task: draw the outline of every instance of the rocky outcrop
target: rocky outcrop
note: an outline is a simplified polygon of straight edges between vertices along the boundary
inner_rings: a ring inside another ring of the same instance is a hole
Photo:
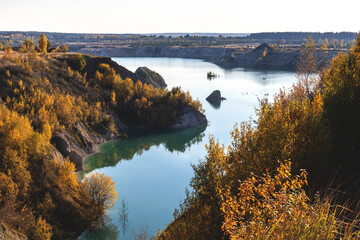
[[[299,52],[285,52],[277,51],[270,47],[268,44],[264,43],[259,46],[253,50],[248,52],[240,53],[235,54],[234,57],[233,66],[239,66],[247,68],[259,69],[282,70],[288,70],[295,71],[297,63],[299,56]]]
[[[143,79],[145,83],[153,85],[154,87],[161,88],[165,88],[167,85],[164,80],[162,76],[157,73],[158,72],[153,71],[146,67],[139,67],[135,72],[135,73],[139,78]]]
[[[146,67],[141,67],[137,69],[135,73],[132,72],[120,65],[113,61],[110,57],[94,56],[86,54],[84,56],[86,60],[86,65],[84,70],[89,76],[93,76],[98,69],[100,64],[107,64],[114,69],[117,74],[119,74],[122,79],[131,78],[135,83],[138,79],[143,83],[150,84],[157,88],[165,88],[167,85],[161,75],[151,70]]]
[[[61,161],[65,161],[65,158],[64,157],[54,145],[50,145],[52,152],[52,159],[55,159]]]
[[[213,103],[223,100],[225,100],[225,98],[221,96],[221,94],[219,90],[214,90],[206,99],[208,102]]]
[[[186,106],[182,109],[182,113],[181,115],[174,124],[169,127],[172,128],[176,128],[176,129],[193,127],[206,126],[207,126],[208,123],[206,118],[205,115],[199,112],[192,107],[190,106]]]
[[[118,73],[122,79],[130,78],[134,80],[135,82],[138,80],[144,82],[144,80],[139,78],[136,74],[130,71],[124,67],[120,65],[115,62],[109,57],[98,56],[84,55],[86,61],[86,65],[84,71],[88,73],[86,74],[89,76],[93,76],[98,69],[99,65],[102,64],[107,64],[116,71],[117,75]]]
[[[73,136],[66,132],[64,133],[58,133],[53,136],[51,140],[52,145],[57,149],[53,149],[53,155],[61,159],[61,157],[64,159],[67,157],[75,164],[76,170],[83,170],[83,160],[85,156],[89,154],[94,153],[96,149],[96,145],[104,143],[107,141],[114,140],[118,137],[113,134],[108,132],[101,136],[91,134],[84,125],[79,121],[74,127],[74,135],[77,139],[76,141]],[[60,152],[61,156],[59,156]]]
[[[70,160],[75,164],[76,170],[82,170],[83,168],[83,164],[82,159],[85,157],[86,153],[78,144],[75,140],[70,134],[66,133],[57,133],[52,137],[51,142],[62,155],[64,158],[69,157]]]

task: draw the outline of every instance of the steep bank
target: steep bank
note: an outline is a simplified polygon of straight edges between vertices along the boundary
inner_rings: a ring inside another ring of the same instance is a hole
[[[70,46],[71,50],[86,53],[90,53],[96,55],[115,57],[160,57],[181,58],[200,59],[211,62],[225,68],[233,68],[240,67],[257,69],[284,70],[295,71],[299,56],[299,51],[281,51],[273,49],[267,44],[263,44],[254,49],[246,51],[240,51],[240,49],[220,47],[147,47],[109,46],[94,46],[76,45]],[[328,51],[328,60],[332,59],[339,51],[337,50]]]

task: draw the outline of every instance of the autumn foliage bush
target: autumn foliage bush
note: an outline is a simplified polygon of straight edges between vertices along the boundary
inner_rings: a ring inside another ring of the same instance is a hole
[[[99,187],[104,189],[101,193],[101,198],[105,200],[108,204],[102,202],[94,206],[91,199],[98,193],[90,195],[92,188],[78,181],[75,175],[75,165],[68,160],[64,162],[51,156],[50,136],[45,130],[41,133],[34,130],[29,119],[24,116],[20,116],[15,112],[8,110],[4,105],[0,103],[0,219],[33,239],[64,239],[96,223],[98,219],[111,204],[114,200],[114,184],[110,179],[103,176],[98,177],[99,181]],[[98,213],[97,216],[90,213]]]

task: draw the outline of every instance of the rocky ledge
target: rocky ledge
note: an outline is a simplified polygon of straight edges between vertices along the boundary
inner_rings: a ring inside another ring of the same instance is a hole
[[[83,170],[83,160],[86,155],[94,153],[96,150],[96,145],[105,143],[105,142],[117,139],[118,137],[113,134],[108,132],[102,135],[97,135],[90,133],[84,125],[79,121],[74,127],[74,132],[73,136],[66,132],[62,133],[58,133],[53,136],[51,140],[52,145],[55,147],[53,150],[54,157],[59,158],[68,158],[74,163],[77,170]],[[77,137],[78,141],[74,139]]]
[[[192,107],[191,106],[187,106],[182,109],[182,114],[180,118],[173,124],[169,127],[171,128],[175,128],[176,129],[194,127],[203,126],[207,126],[208,123],[205,115],[197,111]]]
[[[158,72],[153,71],[146,67],[139,67],[134,73],[142,79],[147,83],[152,85],[158,88],[163,88],[167,87],[167,85],[164,80],[162,76],[157,73]]]

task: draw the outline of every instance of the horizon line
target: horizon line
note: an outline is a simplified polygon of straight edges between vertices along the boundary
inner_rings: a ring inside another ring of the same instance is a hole
[[[49,31],[27,30],[0,30],[0,33],[8,32],[27,33],[46,33],[67,34],[74,34],[95,35],[158,35],[181,34],[185,34],[194,35],[198,34],[202,35],[207,34],[213,34],[224,35],[222,34],[231,35],[246,35],[262,33],[354,33],[356,34],[360,32],[352,31],[269,31],[249,32],[247,33],[243,32],[159,32],[137,33],[107,33],[91,32],[93,33],[87,32],[69,32],[53,31]]]

